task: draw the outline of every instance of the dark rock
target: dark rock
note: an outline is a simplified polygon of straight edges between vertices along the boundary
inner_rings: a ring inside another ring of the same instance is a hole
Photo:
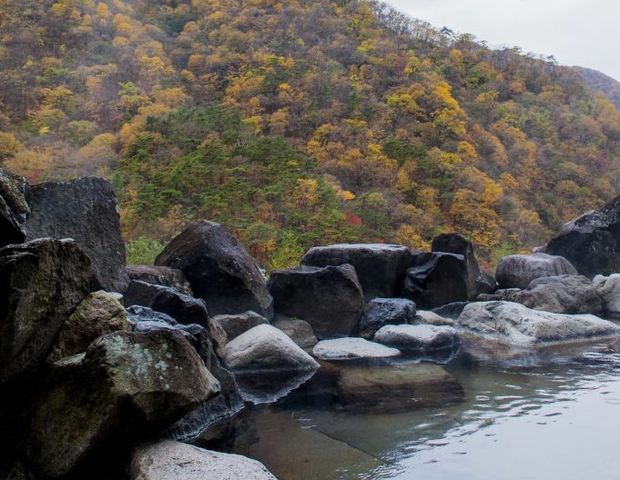
[[[510,289],[501,289],[497,290],[493,293],[489,294],[485,293],[479,295],[475,300],[481,302],[498,301],[503,301],[514,302],[517,294],[523,290],[517,288]]]
[[[274,326],[282,331],[287,335],[299,346],[304,350],[312,348],[318,341],[310,324],[303,320],[295,318],[291,318],[284,315],[277,314],[272,326]]]
[[[404,296],[413,299],[420,308],[433,308],[450,303],[460,301],[465,301],[475,298],[479,289],[479,272],[469,272],[467,264],[467,260],[463,255],[447,253],[433,252],[435,253],[421,253],[414,256],[413,267],[408,270],[404,285]]]
[[[230,341],[250,329],[256,326],[269,323],[267,319],[260,315],[251,311],[240,314],[232,315],[217,315],[212,318],[212,322],[215,323],[225,331],[227,336],[227,341]]]
[[[577,272],[572,264],[565,258],[558,256],[553,256],[542,253],[537,253],[532,255],[513,255],[502,258],[496,270],[496,277],[499,284],[502,289],[507,289],[516,288],[523,289],[527,288],[532,281],[539,278],[563,275],[576,275]]]
[[[74,241],[43,239],[24,244],[8,246],[0,249],[0,384],[24,371],[34,369],[44,361],[51,351],[59,331],[64,323],[84,298],[97,287],[90,260]]]
[[[539,278],[531,282],[528,288],[515,295],[515,301],[533,309],[557,313],[577,314],[586,313],[599,314],[603,312],[603,299],[598,287],[587,277],[576,275],[564,275],[560,276]]]
[[[273,300],[267,288],[265,279],[257,263],[237,241],[218,224],[206,221],[192,223],[166,247],[156,260],[155,264],[182,270],[189,282],[195,295],[205,301],[210,314],[236,314],[251,310],[271,319],[273,312]]]
[[[48,360],[53,362],[85,351],[92,342],[101,336],[117,331],[131,331],[132,327],[124,308],[113,294],[103,291],[99,291],[90,294],[82,301],[63,325]]]
[[[25,180],[14,177],[0,168],[0,247],[25,241],[26,235],[23,224],[30,212],[29,207],[25,200]]]
[[[395,297],[399,296],[406,270],[411,266],[412,254],[408,248],[400,245],[376,244],[340,244],[328,246],[316,247],[309,250],[302,259],[302,265],[321,267],[349,264],[354,266],[367,301],[377,297]]]
[[[177,321],[184,324],[198,324],[207,327],[209,326],[209,315],[204,301],[191,296],[182,294],[172,288],[134,280],[130,282],[129,287],[124,295],[125,305],[139,305],[149,307],[157,311],[165,313],[171,316]]]
[[[445,318],[456,320],[460,315],[464,309],[468,304],[468,302],[453,302],[434,309],[431,311],[435,314]]]
[[[397,348],[402,351],[410,351],[431,352],[437,350],[456,350],[459,344],[459,340],[456,329],[450,326],[422,325],[388,325],[381,328],[374,336],[374,341],[390,347]]]
[[[356,326],[364,308],[364,300],[363,293],[354,268],[350,265],[340,265],[324,267],[311,267],[305,266],[297,268],[273,272],[270,279],[269,286],[274,299],[274,304],[277,311],[289,316],[300,318],[310,323],[319,338],[334,336],[345,336],[350,334]]]
[[[111,185],[104,179],[88,177],[65,183],[51,182],[33,186],[29,189],[27,199],[32,211],[25,224],[28,240],[44,237],[61,238],[73,238],[91,258],[99,282],[105,290],[119,292],[125,291],[128,283],[128,278],[125,269],[126,257],[125,246],[122,238],[116,197]]]
[[[223,359],[226,365],[235,371],[312,371],[319,367],[316,361],[289,338],[285,333],[270,325],[263,324],[252,328],[228,343],[223,352]]]
[[[170,287],[183,294],[193,296],[190,284],[181,270],[160,266],[136,265],[128,265],[126,271],[130,281],[134,280],[141,281],[152,284]]]
[[[35,399],[30,414],[27,437],[27,453],[28,463],[39,478],[58,478],[74,472],[89,463],[105,460],[110,463],[111,451],[131,444],[145,434],[154,432],[168,425],[220,391],[220,387],[191,346],[179,332],[158,331],[147,333],[117,332],[100,338],[93,343],[84,354],[55,364],[47,375],[45,384]]]
[[[416,305],[413,301],[406,299],[397,299],[375,298],[369,302],[359,323],[357,329],[360,336],[368,340],[372,340],[376,332],[385,325],[394,325],[414,322],[416,313]]]

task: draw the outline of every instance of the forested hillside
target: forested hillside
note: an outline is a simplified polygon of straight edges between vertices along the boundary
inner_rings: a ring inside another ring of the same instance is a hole
[[[599,71],[587,68],[579,67],[574,67],[576,70],[593,89],[601,92],[613,101],[617,108],[620,108],[620,82]]]
[[[297,263],[302,252],[313,244],[346,241],[392,241],[423,248],[436,233],[455,230],[470,236],[488,261],[502,252],[536,246],[564,221],[615,196],[620,178],[620,113],[609,99],[591,90],[576,71],[521,54],[517,49],[491,50],[471,37],[434,29],[375,2],[312,0],[158,0],[0,0],[0,163],[34,182],[94,173],[112,178],[121,200],[124,229],[132,261],[147,261],[191,218],[206,218],[225,224],[269,269]]]

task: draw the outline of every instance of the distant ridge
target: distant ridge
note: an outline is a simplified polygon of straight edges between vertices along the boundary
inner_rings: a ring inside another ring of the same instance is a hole
[[[590,86],[594,89],[601,92],[611,99],[616,106],[616,107],[620,109],[620,82],[605,74],[596,70],[582,67],[574,67],[575,69]]]

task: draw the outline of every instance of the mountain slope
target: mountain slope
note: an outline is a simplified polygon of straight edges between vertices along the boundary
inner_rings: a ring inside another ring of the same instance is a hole
[[[620,82],[605,74],[596,70],[580,67],[574,67],[575,69],[594,90],[599,91],[611,99],[618,109],[620,109]]]
[[[164,1],[82,0],[35,1],[0,0],[0,99],[4,107],[0,122],[0,160],[9,168],[34,180],[95,173],[112,176],[121,198],[124,227],[134,259],[149,257],[189,219],[207,216],[233,230],[270,269],[295,263],[303,250],[316,243],[343,241],[395,241],[422,248],[437,233],[454,229],[472,237],[486,259],[509,249],[533,247],[564,221],[615,196],[619,178],[620,113],[608,99],[593,93],[576,71],[523,55],[516,49],[492,51],[466,35],[453,37],[375,2],[347,0],[264,1],[208,0]]]

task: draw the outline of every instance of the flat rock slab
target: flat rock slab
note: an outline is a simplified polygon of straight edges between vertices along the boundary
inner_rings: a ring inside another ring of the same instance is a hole
[[[599,318],[593,315],[568,315],[532,310],[518,303],[504,302],[482,302],[468,304],[456,323],[460,331],[472,335],[497,341],[509,345],[526,347],[531,346],[542,346],[556,342],[580,341],[594,338],[620,335],[620,327],[613,323]]]
[[[169,440],[154,444],[138,447],[134,452],[131,464],[130,480],[278,480],[261,463],[243,456],[205,450],[195,446]]]
[[[312,357],[303,350],[288,336],[277,328],[270,325],[261,324],[245,332],[228,343],[223,350],[223,359],[226,365],[233,370],[260,371],[268,370],[281,371],[307,371],[316,370],[319,365]]]
[[[374,340],[379,343],[403,350],[410,350],[429,351],[445,349],[453,349],[457,347],[459,343],[458,335],[455,328],[448,326],[422,325],[387,325],[380,329],[375,335]]]
[[[313,354],[318,358],[325,361],[344,360],[367,359],[390,358],[400,356],[400,350],[392,348],[360,338],[348,337],[350,338],[344,338],[320,341],[313,349]]]

